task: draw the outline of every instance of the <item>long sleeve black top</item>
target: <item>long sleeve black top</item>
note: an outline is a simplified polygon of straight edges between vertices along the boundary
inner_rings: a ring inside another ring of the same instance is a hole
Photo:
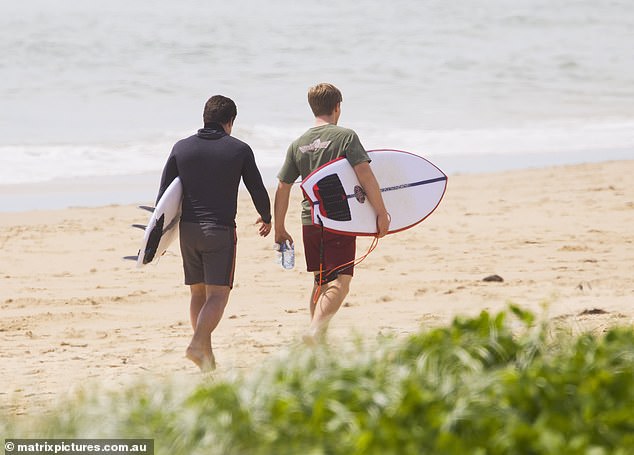
[[[241,178],[249,192],[257,211],[266,223],[271,223],[271,210],[269,197],[256,164],[253,152],[249,145],[227,134],[220,125],[210,124],[199,130],[197,134],[181,140],[174,145],[163,171],[157,202],[169,185],[176,177],[180,177],[183,186],[182,221],[214,224],[234,227],[237,210],[238,190]]]

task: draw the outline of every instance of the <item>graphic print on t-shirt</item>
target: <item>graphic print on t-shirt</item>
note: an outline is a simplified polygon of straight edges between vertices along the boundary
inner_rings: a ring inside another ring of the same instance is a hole
[[[299,149],[302,153],[306,153],[315,151],[320,149],[324,149],[328,147],[330,145],[331,141],[322,141],[318,138],[310,144],[305,146],[300,146]]]

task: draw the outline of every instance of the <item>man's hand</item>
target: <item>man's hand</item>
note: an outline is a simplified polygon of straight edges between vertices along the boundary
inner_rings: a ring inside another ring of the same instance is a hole
[[[290,244],[294,244],[293,240],[290,234],[284,229],[285,230],[280,230],[276,229],[275,234],[275,243],[282,244],[289,240]]]
[[[264,223],[264,222],[260,216],[256,221],[255,225],[256,224],[260,224],[259,229],[258,227],[258,232],[260,236],[264,237],[268,236],[271,231],[271,223]]]
[[[384,237],[388,232],[391,220],[389,213],[385,212],[378,215],[377,218],[377,237],[380,238]]]

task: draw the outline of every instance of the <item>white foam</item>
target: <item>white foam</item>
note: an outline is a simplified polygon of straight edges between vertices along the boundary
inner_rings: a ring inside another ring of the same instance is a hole
[[[141,143],[130,143],[117,145],[71,144],[45,145],[8,145],[0,146],[0,184],[30,183],[47,181],[61,178],[65,179],[76,177],[125,175],[156,171],[159,172],[169,152],[169,148],[152,146]]]
[[[556,124],[532,125],[516,128],[414,130],[410,129],[381,129],[360,126],[356,129],[366,149],[389,148],[409,151],[431,159],[455,156],[466,156],[472,158],[488,156],[502,156],[509,160],[531,154],[535,155],[552,156],[552,163],[578,162],[592,155],[618,151],[621,157],[634,159],[634,120],[602,123],[564,122]],[[0,145],[0,184],[30,183],[77,177],[129,175],[143,173],[156,173],[158,178],[173,144],[179,137],[174,133],[172,138],[165,138],[155,142],[143,141],[111,144]],[[255,154],[257,163],[267,178],[272,177],[282,164],[290,141],[303,132],[302,127],[278,128],[262,124],[253,126],[242,126],[234,130],[235,136],[250,144]]]
[[[630,122],[602,123],[566,123],[543,125],[536,125],[514,128],[462,129],[424,130],[415,131],[411,130],[389,131],[377,134],[367,131],[363,141],[367,148],[389,147],[399,148],[429,156],[470,155],[515,155],[541,153],[573,154],[580,152],[610,150],[632,150],[634,160],[634,121]]]

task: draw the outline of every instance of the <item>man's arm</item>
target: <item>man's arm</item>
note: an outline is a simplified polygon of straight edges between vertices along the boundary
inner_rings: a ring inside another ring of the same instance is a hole
[[[293,240],[292,238],[285,228],[285,219],[288,209],[292,184],[289,184],[282,181],[279,181],[276,191],[274,201],[274,228],[275,242],[281,244],[288,240],[293,244]]]
[[[255,224],[259,224],[258,232],[260,236],[265,237],[271,232],[271,222],[270,203],[269,196],[256,163],[252,150],[250,150],[245,161],[242,172],[242,178],[246,187],[250,194],[255,207],[260,215]]]
[[[160,184],[158,193],[155,204],[156,205],[168,187],[172,182],[175,178],[179,176],[178,169],[176,164],[176,160],[173,154],[170,155],[163,170]]]
[[[255,158],[252,151],[249,148],[249,152],[246,157],[242,171],[242,178],[247,189],[251,196],[252,201],[261,218],[265,224],[271,224],[270,201],[269,196],[256,163]]]
[[[367,161],[358,164],[353,167],[356,175],[367,197],[377,214],[377,237],[381,238],[386,235],[389,229],[390,221],[389,213],[387,212],[377,180],[368,162]]]

